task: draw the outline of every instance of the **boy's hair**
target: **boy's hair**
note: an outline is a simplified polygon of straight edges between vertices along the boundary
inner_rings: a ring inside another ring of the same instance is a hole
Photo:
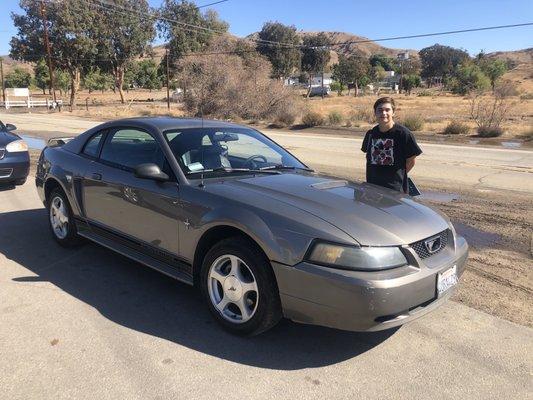
[[[382,97],[377,100],[374,104],[373,108],[375,113],[377,109],[381,104],[387,103],[390,103],[392,107],[392,108],[394,112],[396,107],[395,104],[394,100],[392,97],[386,96],[387,97]]]

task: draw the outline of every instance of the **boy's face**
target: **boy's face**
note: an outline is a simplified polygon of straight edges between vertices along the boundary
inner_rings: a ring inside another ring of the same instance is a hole
[[[375,115],[378,122],[379,123],[387,123],[391,122],[394,115],[394,111],[391,104],[389,103],[381,103],[375,110]]]

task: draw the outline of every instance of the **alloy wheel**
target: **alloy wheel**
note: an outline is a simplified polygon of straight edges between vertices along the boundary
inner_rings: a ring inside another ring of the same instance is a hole
[[[53,231],[56,236],[60,239],[65,239],[68,233],[68,213],[63,199],[59,195],[52,198],[50,205],[50,220]]]
[[[223,318],[231,323],[240,324],[247,322],[253,317],[257,309],[259,298],[259,292],[257,282],[255,277],[251,270],[242,259],[234,255],[229,254],[218,257],[211,265],[208,274],[208,289],[210,301]]]

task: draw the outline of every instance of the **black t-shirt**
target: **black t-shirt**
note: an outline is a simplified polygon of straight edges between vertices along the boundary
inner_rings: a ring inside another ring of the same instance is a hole
[[[422,151],[418,145],[414,136],[409,129],[401,125],[395,123],[393,127],[387,132],[380,132],[379,125],[368,131],[366,134],[362,144],[361,150],[366,153],[367,162],[366,165],[366,174],[367,182],[400,191],[406,192],[407,185],[406,160],[411,157],[420,155]]]

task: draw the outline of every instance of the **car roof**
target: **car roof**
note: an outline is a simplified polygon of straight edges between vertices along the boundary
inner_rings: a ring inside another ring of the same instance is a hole
[[[100,130],[118,127],[127,126],[163,132],[176,129],[213,128],[244,128],[244,126],[223,121],[213,120],[198,118],[153,117],[137,117],[133,118],[128,118],[109,121],[92,128],[68,142],[63,148],[69,152],[79,153],[88,139],[94,134]]]
[[[162,131],[175,129],[198,128],[234,127],[235,128],[243,126],[229,122],[198,118],[181,118],[156,116],[158,117],[142,117],[128,118],[111,121],[109,125],[115,126],[131,124],[137,125],[148,125]]]

